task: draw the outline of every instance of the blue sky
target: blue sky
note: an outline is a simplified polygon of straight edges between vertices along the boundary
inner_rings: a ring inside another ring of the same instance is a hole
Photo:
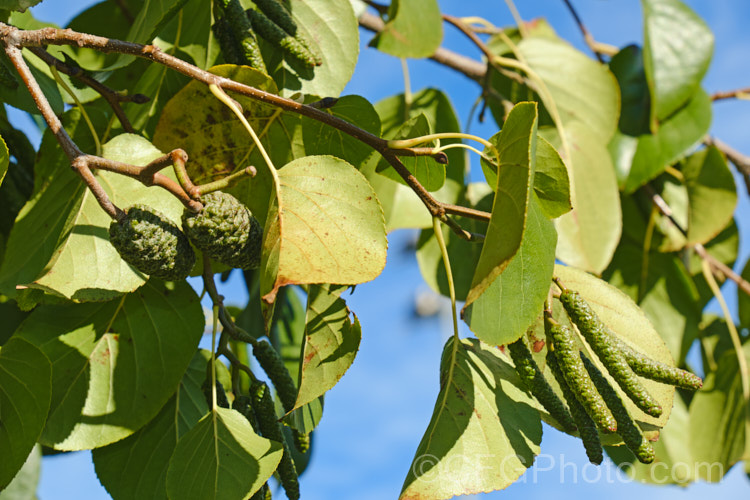
[[[430,418],[438,389],[438,368],[441,349],[450,331],[449,309],[444,307],[440,316],[417,321],[412,314],[415,294],[426,290],[413,254],[405,250],[415,233],[401,232],[391,235],[387,268],[374,284],[359,285],[347,303],[359,317],[363,327],[363,338],[359,355],[342,381],[327,395],[324,419],[317,430],[313,461],[300,482],[304,500],[357,499],[362,500],[396,498],[418,444]],[[598,481],[574,480],[570,469],[560,469],[559,462],[572,463],[595,479],[596,472],[584,468],[586,461],[580,442],[546,427],[541,451],[550,457],[505,491],[476,497],[484,499],[553,495],[558,498],[633,498],[637,495],[665,498],[699,498],[746,494],[750,485],[739,467],[734,469],[721,485],[696,484],[687,488],[663,487],[658,489],[622,481],[605,466]],[[708,91],[750,86],[750,68],[747,64],[750,42],[747,21],[750,17],[750,2],[735,0],[717,2],[694,0],[686,2],[704,18],[716,35],[716,50],[712,66],[703,84]],[[75,498],[96,499],[109,498],[94,475],[88,451],[53,457],[44,460],[39,496],[43,500]],[[596,39],[619,46],[641,40],[641,12],[638,0],[575,0],[576,5]],[[365,47],[370,35],[364,32],[359,65],[345,93],[363,95],[373,102],[403,90],[400,61]],[[430,85],[445,89],[452,98],[460,120],[464,124],[479,89],[464,77],[428,61],[409,62],[413,91]],[[734,101],[714,104],[713,134],[745,153],[750,153],[750,138],[746,135],[750,103]],[[528,0],[517,3],[523,18],[546,17],[559,34],[583,50],[582,38],[560,0]],[[456,15],[481,15],[499,26],[513,23],[503,0],[439,1],[443,11]],[[33,10],[39,18],[64,24],[76,10],[93,3],[81,0],[57,1],[48,0]],[[479,59],[479,52],[451,27],[445,27],[445,45]],[[748,199],[740,188],[741,262],[748,257]],[[224,293],[238,304],[244,300],[241,283],[233,279]],[[473,122],[471,132],[488,137],[497,131],[490,119],[483,126]],[[551,470],[543,471],[553,458],[556,465]],[[732,286],[724,290],[733,294]]]

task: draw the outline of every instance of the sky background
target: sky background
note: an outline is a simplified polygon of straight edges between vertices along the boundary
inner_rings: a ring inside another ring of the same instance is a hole
[[[443,301],[440,315],[422,320],[414,316],[415,297],[429,293],[420,275],[414,254],[409,249],[417,234],[411,230],[391,234],[387,268],[374,283],[357,286],[355,294],[346,297],[348,305],[359,317],[364,332],[358,357],[342,381],[327,394],[324,417],[315,434],[313,459],[300,484],[304,500],[356,499],[363,500],[396,498],[422,435],[430,419],[438,390],[438,367],[443,344],[450,334],[450,311]],[[579,441],[545,426],[541,459],[518,482],[501,492],[462,498],[492,499],[552,495],[557,498],[635,498],[639,496],[682,499],[741,496],[747,498],[750,484],[740,467],[735,467],[720,485],[695,484],[686,488],[645,486],[627,481],[607,460],[599,470],[589,466]],[[750,67],[747,63],[750,45],[747,23],[750,18],[750,3],[745,0],[687,1],[716,33],[715,57],[703,85],[709,92],[750,86]],[[89,451],[45,458],[38,492],[40,500],[109,498],[94,474]],[[636,0],[577,0],[573,1],[596,40],[618,46],[641,42],[642,30],[640,3]],[[361,52],[356,73],[343,94],[361,94],[373,102],[404,90],[400,61],[366,47],[372,34],[361,32]],[[479,89],[465,77],[429,61],[409,61],[413,92],[428,86],[440,87],[449,95],[464,126]],[[713,134],[743,152],[750,154],[748,131],[750,102],[728,101],[714,104]],[[562,37],[587,53],[581,35],[561,0],[527,0],[517,2],[523,19],[545,17]],[[503,0],[439,1],[442,11],[459,16],[483,16],[498,26],[514,23]],[[37,18],[64,25],[79,11],[96,2],[86,0],[47,0],[32,10]],[[741,200],[736,213],[741,233],[740,264],[748,258],[749,204],[744,189],[739,189]],[[452,27],[446,25],[444,46],[478,59],[479,51]],[[241,280],[232,278],[223,292],[231,303],[242,304],[246,297]],[[485,124],[471,123],[471,132],[488,138],[498,130],[489,117]],[[20,123],[31,126],[30,121],[15,114]],[[730,284],[724,290],[733,297],[735,288]]]

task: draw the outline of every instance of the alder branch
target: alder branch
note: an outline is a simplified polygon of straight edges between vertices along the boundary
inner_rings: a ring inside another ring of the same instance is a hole
[[[118,92],[108,87],[90,76],[80,68],[71,66],[58,59],[41,47],[29,47],[29,50],[40,58],[48,65],[54,67],[60,72],[77,79],[97,92],[105,99],[113,110],[125,131],[129,133],[136,133],[120,104],[122,102],[133,102],[139,104],[148,102],[151,99],[142,94],[135,94],[129,95]]]
[[[45,28],[37,30],[21,30],[0,22],[0,35],[7,50],[23,47],[41,47],[47,45],[69,45],[94,49],[106,53],[117,53],[131,55],[149,60],[184,74],[190,78],[208,85],[214,84],[226,91],[231,91],[269,105],[313,119],[343,132],[371,147],[383,156],[421,200],[432,216],[437,217],[443,222],[447,222],[446,206],[453,214],[476,218],[481,216],[483,220],[489,220],[490,214],[443,203],[435,199],[408,170],[399,159],[400,154],[418,156],[427,155],[435,157],[430,148],[394,149],[390,148],[387,141],[325,111],[222,77],[210,73],[162,51],[156,46],[116,40],[66,29]],[[72,159],[81,155],[80,150],[68,157]],[[73,144],[66,133],[67,143]],[[458,236],[465,237],[464,232],[460,232]],[[38,95],[44,98],[40,90]]]
[[[93,195],[102,209],[113,219],[122,220],[126,215],[119,207],[115,206],[92,172],[92,168],[98,168],[115,172],[137,178],[147,185],[156,185],[162,187],[176,196],[185,206],[194,211],[199,211],[202,207],[199,201],[193,200],[177,183],[162,175],[154,172],[149,176],[141,177],[141,171],[148,171],[148,167],[139,167],[109,160],[96,156],[83,153],[64,129],[60,120],[56,115],[25,61],[20,48],[10,43],[4,38],[6,53],[22,79],[44,119],[68,158],[72,169],[79,175]],[[170,159],[175,159],[169,154]]]
[[[696,243],[690,245],[700,258],[708,262],[714,275],[722,280],[727,278],[736,283],[739,289],[750,296],[750,283],[735,272],[728,266],[711,255],[702,244]],[[687,231],[674,217],[673,212],[667,202],[648,184],[643,188],[651,198],[654,205],[662,215],[663,215],[685,236],[687,236]]]
[[[744,88],[727,91],[720,91],[714,92],[711,96],[711,100],[713,101],[731,99],[747,99],[750,95],[750,87],[746,87]]]

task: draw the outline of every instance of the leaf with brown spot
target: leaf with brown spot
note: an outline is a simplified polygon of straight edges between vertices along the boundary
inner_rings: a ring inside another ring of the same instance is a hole
[[[265,230],[261,268],[261,293],[266,304],[273,303],[279,287],[289,284],[303,284],[324,283],[352,285],[372,280],[379,275],[385,265],[387,243],[383,211],[372,188],[363,175],[354,167],[341,159],[329,156],[308,156],[291,162],[278,171],[279,187],[269,209]]]
[[[316,399],[332,388],[337,383],[352,364],[359,348],[361,337],[361,327],[355,314],[350,320],[350,312],[340,294],[348,287],[342,286],[323,285],[310,287],[308,293],[303,360],[300,377],[299,390],[295,407],[298,408]]]

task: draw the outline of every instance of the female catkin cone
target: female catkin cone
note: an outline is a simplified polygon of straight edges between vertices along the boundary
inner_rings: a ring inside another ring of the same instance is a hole
[[[559,299],[573,322],[617,383],[628,396],[641,410],[650,415],[656,417],[660,416],[662,412],[661,406],[647,391],[628,364],[620,350],[609,341],[613,335],[598,317],[589,305],[578,292],[566,289],[561,292]]]
[[[187,209],[183,212],[182,223],[185,233],[193,244],[213,259],[234,268],[253,269],[260,266],[263,229],[247,207],[230,194],[217,191],[200,197],[204,207],[201,212],[195,213]]]
[[[573,340],[573,335],[568,328],[560,324],[552,324],[548,319],[545,324],[548,338],[548,349],[553,351],[554,355],[558,362],[563,378],[583,407],[600,428],[606,431],[613,432],[617,430],[616,421],[592,382],[578,354],[579,351]]]
[[[647,464],[652,463],[655,457],[655,453],[651,444],[643,435],[641,431],[619,397],[617,393],[597,367],[581,352],[580,356],[592,380],[613,414],[617,422],[618,428],[618,433],[622,438],[628,448],[633,452],[640,462]]]
[[[274,403],[267,385],[262,382],[256,381],[251,385],[252,406],[258,422],[261,433],[265,438],[281,443],[283,447],[283,454],[277,470],[282,486],[290,500],[296,500],[300,498],[298,477],[295,465],[292,458],[290,449],[283,436],[281,425],[278,421],[274,407]]]
[[[126,217],[120,221],[113,220],[109,228],[110,242],[125,261],[147,275],[170,281],[182,280],[188,276],[196,261],[195,255],[185,234],[174,223],[161,213],[147,206],[135,204],[126,210]]]
[[[253,355],[259,363],[272,382],[281,401],[285,412],[291,411],[295,406],[297,395],[297,387],[278,352],[269,342],[263,341],[257,341],[253,346]]]
[[[632,348],[616,337],[612,337],[615,345],[622,353],[626,361],[631,368],[637,375],[662,383],[676,386],[684,389],[693,390],[697,390],[701,388],[703,384],[702,379],[693,373],[671,366],[648,357]]]
[[[577,399],[575,395],[565,381],[558,363],[553,351],[548,349],[546,359],[547,365],[557,381],[566,400],[584,446],[589,462],[599,465],[603,460],[603,451],[597,426]]]
[[[575,424],[566,406],[554,392],[536,363],[522,337],[516,341],[507,345],[510,354],[515,366],[516,371],[525,385],[532,394],[561,426],[567,432],[575,432]]]

